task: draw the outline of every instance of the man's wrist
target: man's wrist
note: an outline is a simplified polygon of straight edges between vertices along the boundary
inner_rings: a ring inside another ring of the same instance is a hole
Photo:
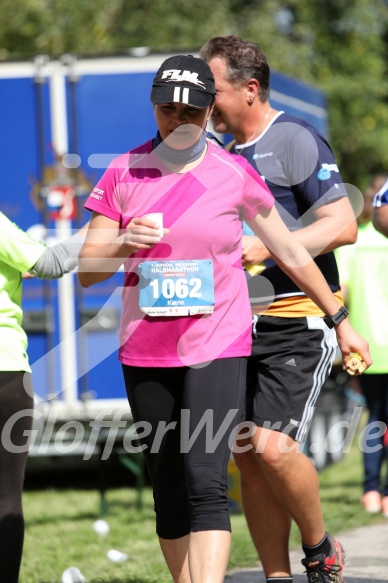
[[[344,320],[348,317],[349,314],[347,309],[343,306],[333,315],[331,316],[325,316],[323,319],[326,325],[331,329],[337,326]]]

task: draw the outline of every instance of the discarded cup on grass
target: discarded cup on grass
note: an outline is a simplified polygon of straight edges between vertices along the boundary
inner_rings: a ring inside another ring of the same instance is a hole
[[[115,549],[110,549],[107,553],[107,558],[113,562],[123,562],[127,560],[129,556]]]
[[[70,567],[63,572],[61,580],[61,583],[86,583],[86,580],[87,581],[78,568],[74,567]]]
[[[94,531],[101,536],[105,536],[109,533],[110,529],[109,524],[104,520],[100,519],[96,521],[92,524]]]

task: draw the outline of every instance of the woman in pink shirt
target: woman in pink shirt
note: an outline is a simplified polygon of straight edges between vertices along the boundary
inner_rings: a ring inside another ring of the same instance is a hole
[[[158,128],[157,136],[113,161],[84,205],[93,212],[88,234],[80,256],[79,281],[85,287],[106,280],[123,264],[125,273],[119,354],[133,417],[136,422],[154,493],[157,532],[163,553],[175,583],[223,583],[230,549],[230,526],[227,495],[227,465],[236,429],[243,418],[246,360],[251,348],[251,312],[246,280],[241,261],[242,220],[246,221],[270,249],[278,263],[319,306],[328,315],[336,314],[339,307],[320,272],[307,252],[288,231],[276,211],[271,193],[246,161],[223,150],[204,132],[213,108],[215,93],[214,79],[207,63],[190,55],[171,57],[162,64],[153,81],[151,99]],[[345,362],[351,351],[358,351],[367,363],[371,362],[366,342],[346,323],[338,329],[337,336]],[[147,215],[162,213],[164,230]]]

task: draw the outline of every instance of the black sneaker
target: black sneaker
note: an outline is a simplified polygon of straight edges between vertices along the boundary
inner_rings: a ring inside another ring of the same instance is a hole
[[[301,561],[306,568],[305,572],[307,575],[309,583],[316,583],[320,582],[325,583],[344,583],[343,572],[345,561],[345,554],[343,549],[341,543],[331,536],[329,536],[332,549],[331,555],[327,556],[320,554],[311,557],[307,557]]]

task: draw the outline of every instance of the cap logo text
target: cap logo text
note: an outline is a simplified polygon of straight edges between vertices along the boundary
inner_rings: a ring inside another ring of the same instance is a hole
[[[191,83],[200,87],[205,87],[204,83],[198,79],[198,73],[194,73],[187,70],[181,70],[171,69],[163,72],[162,77],[163,80],[177,82],[187,82]]]

